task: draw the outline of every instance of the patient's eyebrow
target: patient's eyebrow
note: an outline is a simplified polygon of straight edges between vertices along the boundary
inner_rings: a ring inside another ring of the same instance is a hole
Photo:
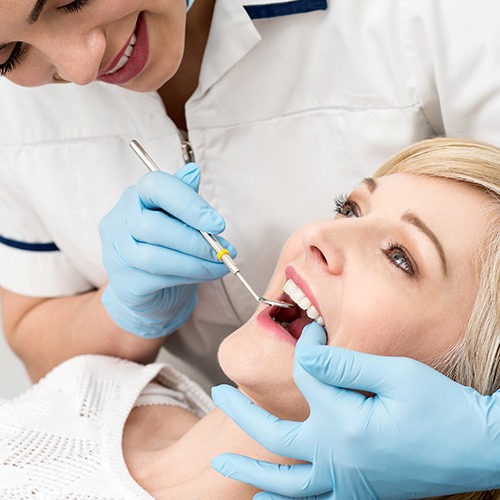
[[[367,177],[363,179],[363,183],[371,193],[373,193],[377,187],[377,183],[374,179],[370,177]]]
[[[434,232],[415,214],[410,211],[407,211],[402,215],[401,220],[410,223],[418,229],[430,239],[436,248],[437,251],[440,258],[444,274],[447,275],[447,262],[443,247]]]
[[[37,22],[44,8],[47,1],[48,0],[37,0],[36,3],[26,21],[29,24],[33,24]]]

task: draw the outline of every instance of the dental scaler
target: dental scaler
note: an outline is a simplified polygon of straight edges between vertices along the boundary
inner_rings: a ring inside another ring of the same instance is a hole
[[[293,308],[293,305],[285,302],[267,299],[258,295],[242,275],[240,270],[231,257],[229,251],[223,247],[215,236],[204,231],[198,230],[201,234],[216,253],[217,259],[223,262],[232,274],[236,276],[250,293],[257,302],[266,304],[270,306],[275,306],[283,308]],[[161,171],[160,169],[140,144],[136,140],[132,140],[129,145],[150,171]]]

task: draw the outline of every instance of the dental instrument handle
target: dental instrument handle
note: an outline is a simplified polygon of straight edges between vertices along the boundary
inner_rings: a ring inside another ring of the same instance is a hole
[[[230,256],[228,251],[222,247],[216,237],[213,235],[200,230],[200,232],[212,248],[216,253],[218,259],[222,261],[230,271],[233,274],[238,277],[241,282],[258,302],[262,302],[261,298],[253,289],[241,274],[240,270],[233,260]]]
[[[228,250],[222,247],[222,246],[215,236],[204,231],[200,230],[199,231],[215,252],[219,261],[220,259],[233,274],[237,274],[240,270],[230,256]]]
[[[154,161],[144,149],[134,138],[129,144],[133,150],[139,157],[150,171],[162,171]]]

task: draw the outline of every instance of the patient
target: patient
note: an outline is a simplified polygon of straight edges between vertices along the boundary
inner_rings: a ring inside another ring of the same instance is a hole
[[[414,145],[392,159],[348,196],[337,197],[335,218],[310,224],[293,234],[285,245],[265,297],[299,303],[292,312],[261,305],[252,318],[223,342],[219,351],[219,364],[239,388],[262,407],[285,420],[305,420],[309,406],[293,382],[293,349],[305,325],[314,319],[325,326],[329,344],[377,354],[411,357],[430,365],[449,376],[486,394],[499,389],[500,243],[500,148],[466,140],[434,139]],[[234,452],[274,462],[293,463],[290,459],[276,457],[248,437],[228,417],[215,407],[200,387],[170,367],[157,364],[143,366],[111,357],[90,355],[77,357],[60,365],[31,390],[12,401],[0,403],[0,498],[23,498],[31,495],[52,498],[86,498],[231,499],[253,498],[256,489],[218,474],[210,466],[211,459],[222,452]],[[500,498],[496,491],[451,496],[446,498]]]

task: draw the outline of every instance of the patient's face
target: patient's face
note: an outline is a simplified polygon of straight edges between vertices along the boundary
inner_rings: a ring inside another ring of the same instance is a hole
[[[476,295],[475,260],[487,221],[487,214],[481,209],[487,200],[486,194],[468,186],[449,181],[405,174],[395,174],[377,179],[375,183],[365,181],[345,201],[338,200],[339,213],[332,219],[312,223],[293,234],[285,245],[265,296],[274,299],[285,300],[283,286],[288,279],[293,281],[314,306],[324,320],[329,344],[375,354],[410,357],[431,365],[458,342],[463,333]],[[282,417],[298,420],[307,416],[307,404],[293,382],[293,363],[294,345],[308,319],[301,316],[290,323],[286,312],[261,305],[249,321],[223,342],[219,354],[220,364],[227,374],[246,393],[260,404]],[[276,320],[283,321],[284,328]]]

